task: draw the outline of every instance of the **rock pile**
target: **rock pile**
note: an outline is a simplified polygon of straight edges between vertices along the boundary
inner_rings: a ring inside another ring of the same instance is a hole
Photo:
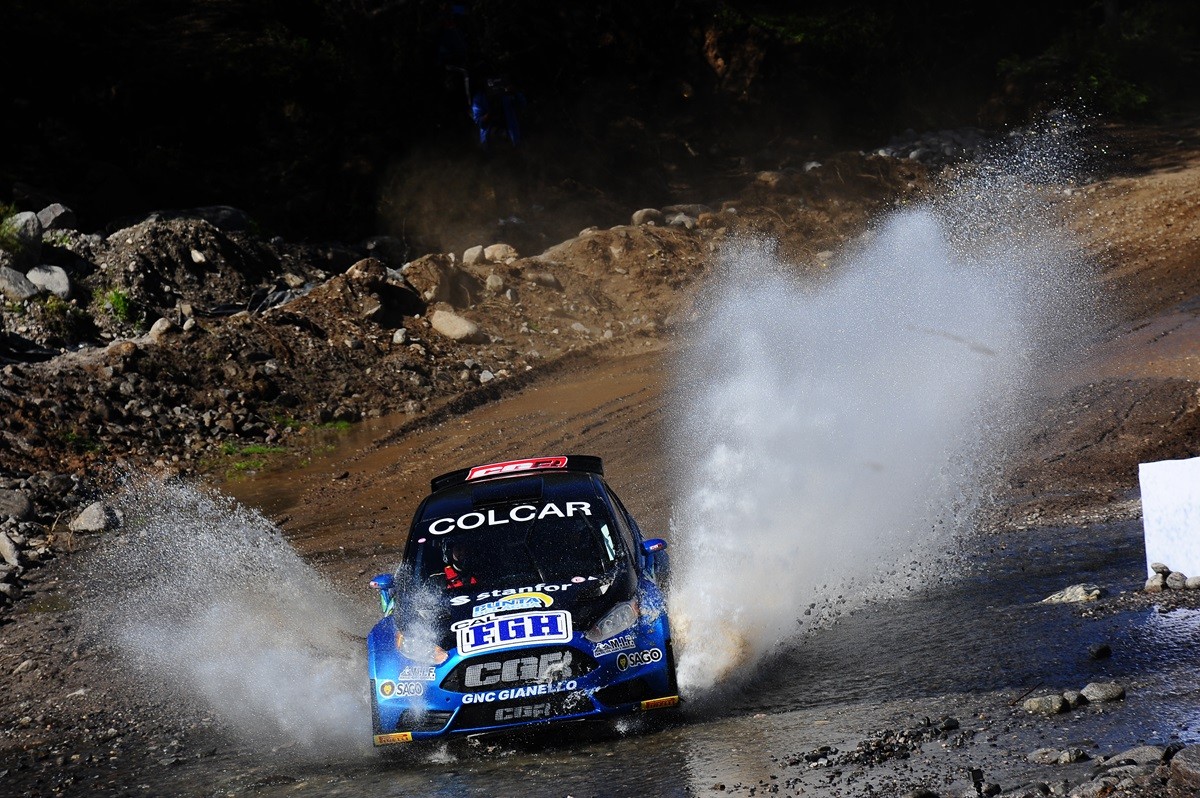
[[[875,151],[877,155],[914,161],[933,167],[942,167],[953,163],[976,160],[990,140],[983,130],[976,128],[959,128],[961,129],[918,132],[911,129],[889,140],[887,144]]]
[[[1189,577],[1182,573],[1174,570],[1166,564],[1156,562],[1151,564],[1152,576],[1148,578],[1143,588],[1145,593],[1153,594],[1162,592],[1166,590],[1200,590],[1200,576]]]
[[[75,475],[41,472],[34,474],[21,474],[7,478],[0,478],[0,610],[9,607],[24,595],[26,579],[32,571],[48,563],[64,548],[69,548],[71,533],[61,522],[69,506],[78,503],[81,495],[81,479]],[[33,496],[42,500],[35,503]],[[39,505],[45,510],[40,514]]]
[[[1081,690],[1069,690],[1062,693],[1032,697],[1024,700],[1023,707],[1028,713],[1044,715],[1054,715],[1092,703],[1103,703],[1125,699],[1125,688],[1117,682],[1094,682],[1088,684]]]
[[[1175,797],[1196,796],[1200,790],[1200,747],[1173,744],[1168,746],[1141,745],[1107,756],[1099,756],[1094,759],[1092,778],[1072,787],[1066,780],[1053,783],[1035,782],[1004,794],[1019,798],[1038,798],[1052,794],[1076,798],[1090,798],[1149,795]],[[1088,760],[1088,755],[1079,748],[1062,749],[1044,748],[1030,753],[1028,759],[1036,764],[1063,765]]]

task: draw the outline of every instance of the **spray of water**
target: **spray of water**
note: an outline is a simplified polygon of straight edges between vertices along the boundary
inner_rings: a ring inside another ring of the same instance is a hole
[[[358,753],[370,738],[362,632],[370,623],[358,610],[329,587],[264,517],[217,493],[181,483],[142,476],[130,479],[112,501],[124,512],[124,529],[89,556],[84,569],[84,623],[94,638],[110,647],[137,676],[136,686],[161,693],[162,703],[181,712],[211,714],[247,744],[285,747],[323,757]]]
[[[888,595],[925,577],[923,565],[949,546],[949,537],[968,520],[1012,428],[1020,422],[1022,401],[1041,372],[1085,340],[1092,316],[1079,256],[1054,216],[1053,188],[1065,171],[1061,131],[1051,129],[1015,150],[994,156],[943,190],[939,199],[883,218],[827,275],[801,281],[767,242],[742,240],[728,248],[707,293],[678,374],[672,438],[679,491],[671,522],[676,563],[670,591],[682,689],[697,694],[752,665],[777,646],[864,600]]]

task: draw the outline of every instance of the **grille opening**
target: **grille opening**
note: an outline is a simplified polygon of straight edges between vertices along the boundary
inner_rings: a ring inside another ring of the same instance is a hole
[[[654,693],[648,681],[640,677],[628,681],[602,688],[596,691],[595,698],[606,706],[613,706],[637,702],[657,697]]]
[[[396,727],[396,731],[439,731],[445,727],[453,713],[451,711],[431,710],[420,711],[414,710],[405,710],[400,716]]]

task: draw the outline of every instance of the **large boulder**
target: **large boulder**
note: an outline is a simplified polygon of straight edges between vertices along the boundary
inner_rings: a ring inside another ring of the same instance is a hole
[[[26,278],[40,290],[53,294],[61,299],[65,300],[69,298],[71,293],[71,282],[65,270],[58,266],[50,265],[40,265],[34,267],[26,273]]]
[[[473,275],[459,268],[454,262],[451,256],[443,254],[430,254],[422,257],[406,265],[402,271],[406,280],[413,286],[426,303],[443,302],[457,308],[467,307],[475,302],[483,293],[482,283]]]
[[[37,213],[37,218],[42,227],[43,231],[56,230],[72,230],[77,229],[77,220],[74,211],[58,203],[52,203]]]
[[[19,271],[5,266],[0,266],[0,292],[9,300],[13,302],[23,302],[35,296],[39,293],[38,287]]]
[[[1187,794],[1186,790],[1191,790],[1193,795],[1200,793],[1200,746],[1188,746],[1177,752],[1171,760],[1169,786],[1183,794]]]
[[[70,531],[88,533],[101,532],[119,527],[123,520],[123,516],[120,511],[102,502],[98,501],[87,506],[69,525]]]
[[[42,235],[43,229],[36,213],[27,211],[14,214],[3,221],[4,231],[15,239],[17,246],[15,250],[11,252],[18,268],[29,268],[41,261]]]
[[[16,490],[0,490],[0,520],[7,518],[12,518],[18,521],[26,521],[32,519],[34,515],[34,508],[32,502],[23,492]]]

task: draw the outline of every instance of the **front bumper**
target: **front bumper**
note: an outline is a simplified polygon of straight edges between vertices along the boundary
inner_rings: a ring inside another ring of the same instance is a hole
[[[656,634],[638,635],[629,634],[619,646],[595,646],[578,635],[566,646],[511,649],[463,658],[454,653],[421,681],[380,678],[389,674],[376,672],[371,682],[375,721],[374,745],[381,746],[455,735],[505,731],[536,724],[600,719],[628,713],[669,708],[679,704],[669,641]],[[520,679],[522,663],[535,663],[545,656],[561,658],[564,651],[571,653],[570,666],[555,680]],[[398,663],[393,672],[405,672]]]

